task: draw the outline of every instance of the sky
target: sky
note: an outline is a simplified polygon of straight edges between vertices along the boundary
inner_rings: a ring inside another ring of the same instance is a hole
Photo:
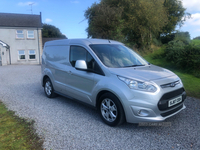
[[[70,39],[75,38],[87,38],[87,32],[84,30],[88,27],[88,23],[86,19],[85,21],[84,13],[86,9],[96,2],[99,3],[99,0],[0,0],[0,12],[3,13],[10,13],[27,14],[31,14],[31,13],[39,15],[41,11],[42,15],[42,23],[45,23],[53,25],[60,29],[60,31]],[[192,39],[195,37],[200,36],[200,0],[182,0],[183,4],[184,7],[187,8],[186,12],[190,13],[192,17],[191,19],[187,19],[182,27],[177,29],[184,32],[187,31],[190,33]],[[31,5],[32,7],[32,12],[31,9]]]

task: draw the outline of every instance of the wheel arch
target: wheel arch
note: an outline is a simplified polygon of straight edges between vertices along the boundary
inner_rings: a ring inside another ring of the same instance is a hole
[[[103,90],[99,92],[96,97],[96,103],[95,108],[96,106],[97,110],[100,104],[100,98],[103,94],[108,93],[110,93],[117,97],[119,101],[123,108],[124,114],[125,112],[124,107],[124,103],[123,105],[122,101],[117,94],[108,90]]]
[[[117,95],[116,93],[115,95],[115,93],[108,90],[104,90],[100,91],[97,95],[96,100],[96,107],[99,112],[100,110],[100,98],[103,94],[108,93],[112,94],[114,96],[118,99],[118,101],[121,105],[123,113],[122,113],[124,117],[123,118],[117,125],[119,125],[124,122],[127,122],[126,115],[126,113],[125,108],[122,101]]]
[[[51,80],[49,77],[50,76],[45,75],[43,78],[42,85],[44,88],[44,83],[47,78],[49,78]]]
[[[96,99],[96,106],[95,106],[98,110],[98,107],[100,103],[100,98],[103,94],[108,93],[112,93],[113,95],[113,93],[107,90],[102,90],[104,91],[101,91],[97,94]]]

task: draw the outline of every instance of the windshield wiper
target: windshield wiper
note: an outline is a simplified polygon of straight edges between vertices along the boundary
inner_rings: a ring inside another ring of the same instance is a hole
[[[126,67],[133,67],[142,66],[146,66],[144,65],[131,65],[129,66],[123,66]]]

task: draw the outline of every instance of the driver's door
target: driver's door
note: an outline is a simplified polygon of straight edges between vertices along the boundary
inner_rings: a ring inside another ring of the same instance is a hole
[[[87,66],[89,69],[91,64],[92,66],[92,61],[94,61],[93,57],[90,54],[85,48],[78,46],[71,46],[70,49],[70,54],[69,59],[71,66],[69,66],[67,71],[68,73],[66,80],[66,93],[68,93],[68,95],[74,98],[90,104],[92,103],[92,100],[90,98],[95,84],[94,83],[94,73],[92,72],[78,70],[75,68],[75,64],[77,60],[85,60],[87,64]]]

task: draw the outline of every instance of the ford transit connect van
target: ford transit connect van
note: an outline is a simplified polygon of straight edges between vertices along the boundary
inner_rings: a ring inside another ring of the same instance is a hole
[[[186,93],[180,78],[172,72],[166,69],[153,65],[149,63],[131,49],[119,42],[110,40],[94,39],[66,39],[60,40],[45,42],[42,58],[42,78],[41,82],[47,97],[51,98],[58,94],[72,98],[81,101],[97,108],[103,121],[110,126],[116,126],[126,121],[130,123],[151,122],[156,122],[163,121],[167,118],[176,114],[185,108],[184,101],[186,98]]]

